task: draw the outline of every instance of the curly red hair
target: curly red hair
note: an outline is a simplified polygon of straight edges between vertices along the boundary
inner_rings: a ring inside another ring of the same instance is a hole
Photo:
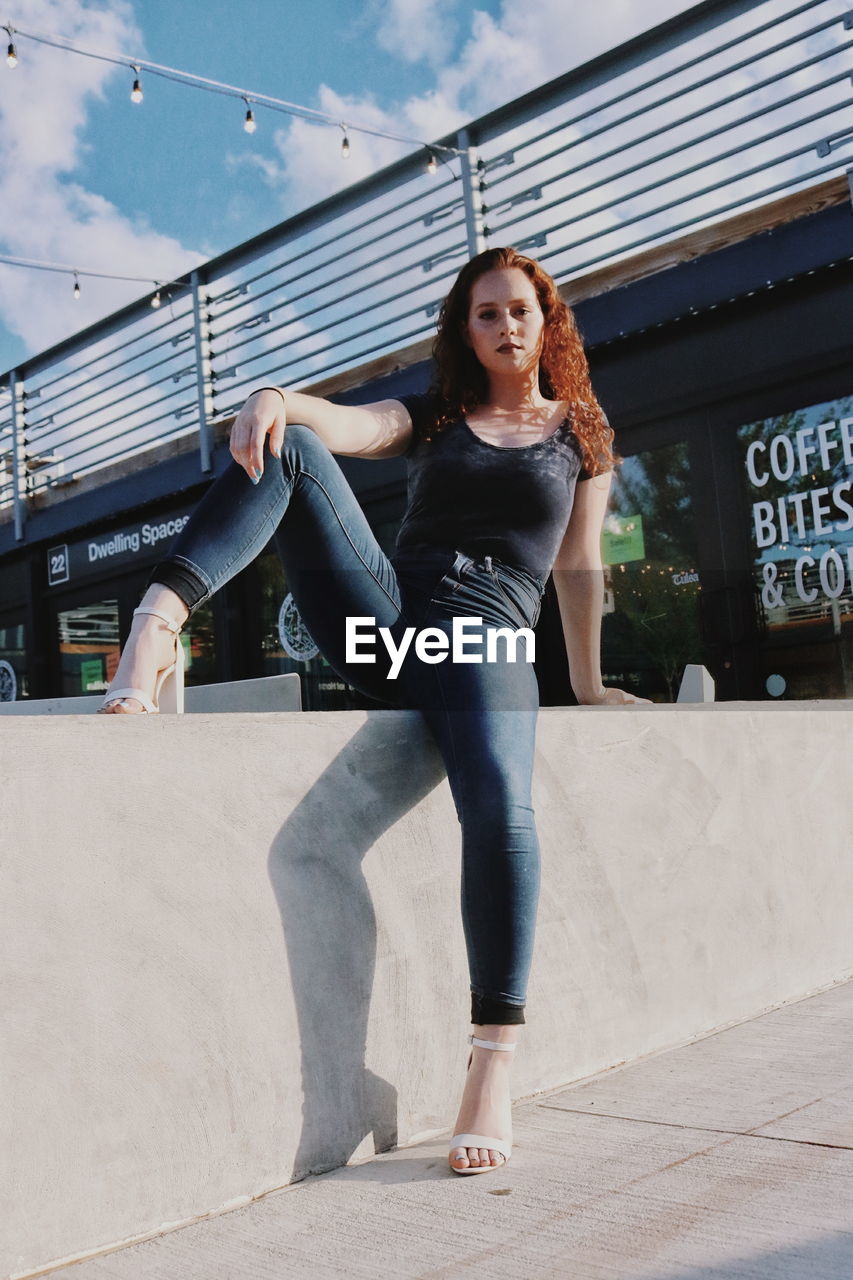
[[[441,405],[431,430],[425,432],[426,438],[442,430],[453,420],[485,402],[488,392],[488,375],[463,336],[469,314],[472,285],[482,276],[493,269],[520,268],[534,285],[545,322],[539,365],[539,387],[546,398],[569,401],[574,431],[582,450],[584,467],[592,474],[611,468],[618,459],[611,446],[614,434],[593,390],[583,344],[572,311],[561,298],[556,283],[537,262],[509,247],[488,249],[464,264],[440,309],[433,349],[436,372],[431,390]]]

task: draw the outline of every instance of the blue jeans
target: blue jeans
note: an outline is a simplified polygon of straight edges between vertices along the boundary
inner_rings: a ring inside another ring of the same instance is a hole
[[[545,585],[528,573],[487,557],[481,563],[458,550],[429,547],[399,549],[390,559],[380,548],[353,493],[334,457],[312,429],[288,424],[279,462],[265,445],[263,477],[256,486],[236,461],[214,482],[149,580],[172,587],[192,612],[256,557],[273,535],[300,618],[328,662],[341,677],[370,698],[421,711],[442,755],[462,832],[462,913],[475,1023],[523,1023],[539,889],[539,851],[531,794],[539,684],[521,641],[515,661],[509,660],[511,649],[498,637],[493,661],[486,661],[488,628],[534,627]],[[482,620],[466,624],[466,654],[482,654],[483,661],[453,661],[451,648],[441,662],[422,661],[411,642],[396,678],[378,628],[387,626],[397,647],[406,627],[435,628],[451,641],[454,616]],[[375,656],[375,662],[347,662],[345,624],[347,617],[375,618],[361,633],[375,642],[360,649]]]

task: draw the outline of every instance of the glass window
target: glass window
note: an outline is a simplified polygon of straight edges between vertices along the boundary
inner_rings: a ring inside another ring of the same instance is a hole
[[[287,585],[286,575],[276,552],[261,555],[255,563],[261,595],[262,629],[262,662],[264,675],[294,672],[300,676],[302,705],[304,710],[333,710],[370,709],[383,705],[367,697],[341,678],[321,654],[301,620]],[[400,495],[370,504],[371,528],[382,551],[391,556],[405,503]]]
[[[105,692],[115,675],[121,652],[119,628],[119,602],[114,598],[61,610],[57,616],[57,623],[61,668],[61,688],[58,696],[76,696]],[[187,685],[206,684],[216,679],[213,620],[211,607],[205,604],[190,618],[180,637],[184,647],[186,680]]]
[[[263,676],[295,672],[301,678],[301,701],[304,710],[347,710],[377,705],[366,701],[357,690],[341,679],[319,651],[312,638],[302,623],[288,587],[281,561],[275,552],[259,556],[255,563],[261,594],[261,623]]]
[[[676,700],[685,664],[703,662],[700,629],[698,560],[689,482],[689,462],[686,442],[676,442],[630,456],[616,469],[602,535],[602,555],[605,566],[605,600],[602,633],[603,680],[655,701],[671,702]]]
[[[31,696],[27,661],[26,628],[24,622],[14,624],[0,625],[0,701],[14,701],[23,699]]]
[[[761,648],[763,693],[770,698],[853,698],[853,415],[853,396],[798,409],[740,427],[738,431],[745,499],[749,509],[749,533],[756,582],[764,624]]]
[[[214,618],[212,604],[208,602],[201,606],[190,616],[181,632],[181,640],[184,646],[185,660],[185,681],[188,686],[213,683],[217,681]]]
[[[58,637],[61,667],[61,683],[60,696],[74,696],[99,693],[106,690],[118,664],[120,652],[119,637],[119,603],[114,598],[60,611],[57,616]]]

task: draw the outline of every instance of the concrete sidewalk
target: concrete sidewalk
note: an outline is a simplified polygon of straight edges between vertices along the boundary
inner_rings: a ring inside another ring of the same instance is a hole
[[[446,1168],[446,1138],[431,1140],[273,1192],[252,1204],[159,1237],[51,1272],[71,1280],[237,1280],[430,1277],[564,1277],[568,1280],[778,1280],[849,1280],[853,1275],[853,981],[676,1049],[670,1050],[516,1106],[514,1159],[505,1170],[461,1179]]]

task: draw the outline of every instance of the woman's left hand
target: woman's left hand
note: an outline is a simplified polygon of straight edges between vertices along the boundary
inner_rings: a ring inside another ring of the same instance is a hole
[[[617,687],[603,687],[595,694],[589,695],[579,699],[580,705],[616,705],[639,704],[652,704],[650,699],[640,697]]]

